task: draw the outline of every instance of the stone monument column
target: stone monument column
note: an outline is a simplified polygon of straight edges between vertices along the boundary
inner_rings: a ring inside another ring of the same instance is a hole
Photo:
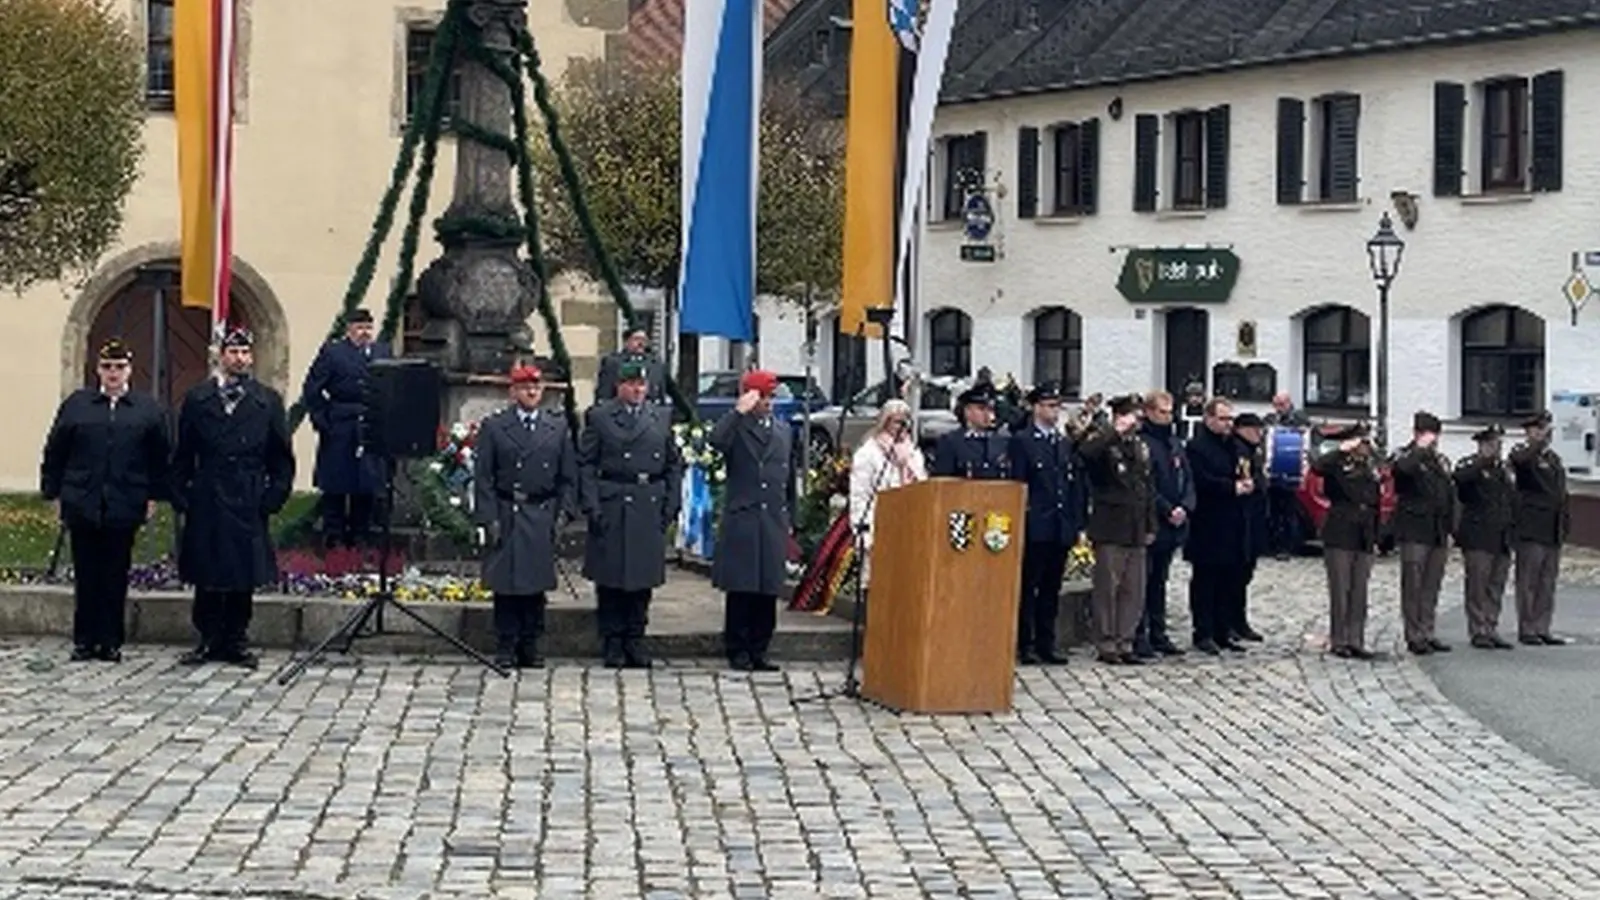
[[[534,344],[526,322],[536,306],[539,284],[531,266],[518,255],[525,234],[523,217],[513,201],[515,172],[512,161],[500,150],[463,136],[456,143],[456,170],[452,201],[440,221],[438,238],[444,253],[427,267],[417,285],[426,322],[414,354],[435,361],[444,373],[447,385],[443,422],[475,420],[505,404],[507,373],[516,360],[532,358]],[[461,88],[456,118],[492,134],[513,138],[512,95],[509,86],[479,61],[459,51],[455,65]],[[513,35],[526,27],[526,0],[450,0],[466,8],[463,28],[480,32],[485,49],[518,72]]]

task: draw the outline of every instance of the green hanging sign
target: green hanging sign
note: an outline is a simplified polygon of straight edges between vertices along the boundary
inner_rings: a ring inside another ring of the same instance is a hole
[[[1131,303],[1222,303],[1227,301],[1238,277],[1240,259],[1232,251],[1223,249],[1153,248],[1129,250],[1117,284],[1118,291]]]

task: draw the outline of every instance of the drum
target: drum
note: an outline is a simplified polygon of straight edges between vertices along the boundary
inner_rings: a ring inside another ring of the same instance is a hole
[[[1301,483],[1308,453],[1308,438],[1306,430],[1284,427],[1273,427],[1267,430],[1265,441],[1267,475],[1273,484],[1297,486]]]

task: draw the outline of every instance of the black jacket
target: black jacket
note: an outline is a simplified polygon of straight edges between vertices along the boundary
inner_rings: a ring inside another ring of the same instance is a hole
[[[1408,444],[1396,454],[1392,467],[1397,501],[1392,523],[1392,530],[1397,542],[1446,547],[1455,523],[1455,488],[1449,461],[1435,449]]]
[[[1516,488],[1510,467],[1497,456],[1487,458],[1474,453],[1458,461],[1453,472],[1460,512],[1456,530],[1456,544],[1464,550],[1508,554],[1513,548],[1516,520]]]
[[[1077,459],[1072,440],[1066,434],[1056,434],[1053,440],[1030,423],[1012,434],[1009,440],[1008,456],[1013,479],[1027,484],[1026,541],[1031,544],[1072,545],[1085,527],[1088,514],[1088,490],[1081,462]]]
[[[145,521],[148,501],[168,499],[171,490],[168,477],[170,447],[168,419],[158,402],[144,394],[129,392],[113,404],[105,394],[93,389],[79,389],[62,402],[46,441],[41,467],[41,492],[47,500],[60,500],[62,516],[69,525],[79,523],[103,527],[135,527]]]
[[[1324,479],[1324,492],[1330,504],[1321,535],[1324,548],[1374,553],[1380,538],[1380,516],[1381,476],[1372,457],[1338,450],[1334,450],[1317,459],[1312,468]]]
[[[1192,516],[1197,503],[1195,488],[1184,448],[1172,425],[1158,425],[1147,421],[1142,424],[1140,433],[1150,453],[1156,518],[1159,526],[1154,548],[1176,548],[1182,546],[1189,534],[1190,522],[1186,517],[1182,525],[1173,525],[1169,519],[1175,508],[1182,508],[1187,516]]]
[[[1184,548],[1184,558],[1198,566],[1239,566],[1252,559],[1247,534],[1245,499],[1236,492],[1241,456],[1240,443],[1230,435],[1218,435],[1201,425],[1185,447],[1196,491],[1197,504],[1191,516],[1191,530]]]

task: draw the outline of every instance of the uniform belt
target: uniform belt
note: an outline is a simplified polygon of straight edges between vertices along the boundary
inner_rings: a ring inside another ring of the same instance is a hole
[[[524,491],[510,490],[496,490],[496,495],[499,499],[516,503],[541,503],[555,498],[556,494],[552,492],[544,492],[533,494]]]
[[[636,484],[640,485],[660,482],[664,480],[664,476],[656,474],[636,473],[632,475],[616,473],[611,474],[601,473],[600,480],[611,483],[622,484]]]

